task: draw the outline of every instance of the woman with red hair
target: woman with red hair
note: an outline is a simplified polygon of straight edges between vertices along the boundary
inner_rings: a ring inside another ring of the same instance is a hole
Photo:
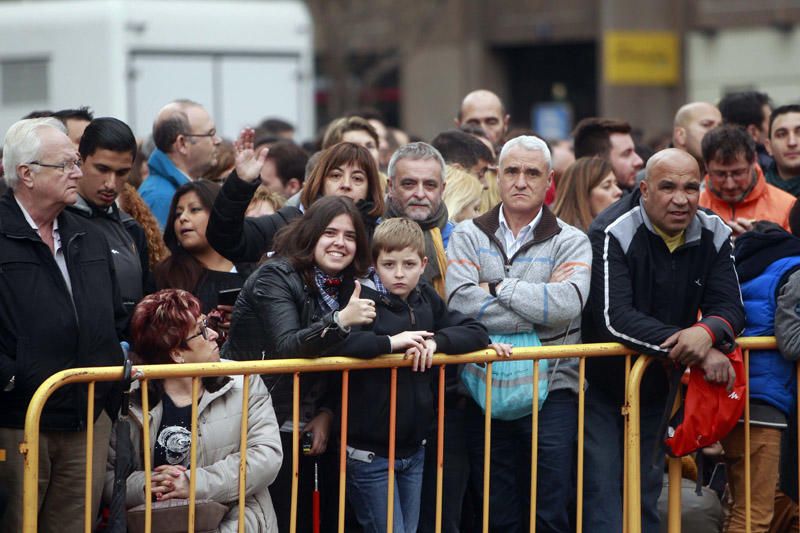
[[[231,508],[218,526],[220,531],[236,531],[238,522],[238,492],[240,436],[243,398],[243,376],[202,378],[198,402],[197,463],[193,471],[190,464],[192,378],[171,378],[149,382],[150,453],[153,469],[150,489],[156,501],[189,498],[189,476],[195,476],[197,500],[212,500]],[[167,289],[145,297],[136,307],[131,322],[132,358],[136,364],[204,363],[219,362],[219,349],[216,342],[217,332],[207,327],[207,320],[196,297],[184,290]],[[269,393],[259,376],[249,376],[249,392],[245,517],[247,532],[277,532],[276,519],[268,487],[275,479],[282,463],[282,451],[277,422]],[[143,504],[145,496],[145,474],[143,470],[141,392],[135,383],[131,396],[130,414],[134,423],[130,425],[133,448],[133,471],[127,479],[127,504],[129,508]],[[113,484],[116,442],[112,433],[104,495],[110,499]]]

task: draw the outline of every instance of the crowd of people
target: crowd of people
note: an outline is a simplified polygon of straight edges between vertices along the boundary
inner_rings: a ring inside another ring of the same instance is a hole
[[[394,454],[394,532],[433,532],[436,515],[438,394],[445,395],[442,531],[476,531],[486,511],[491,532],[527,531],[530,518],[533,363],[509,358],[517,347],[617,342],[657,359],[643,375],[641,421],[642,529],[655,533],[663,524],[665,410],[677,377],[694,367],[721,390],[731,390],[737,377],[730,360],[738,335],[776,335],[777,349],[750,353],[750,508],[752,531],[797,531],[796,402],[795,361],[800,355],[800,206],[800,105],[776,106],[758,91],[727,94],[718,104],[691,102],[676,111],[671,145],[653,150],[638,142],[628,121],[601,117],[583,118],[568,139],[542,139],[530,130],[515,130],[498,95],[479,89],[463,98],[453,127],[426,142],[385,125],[378,113],[363,109],[333,120],[313,142],[297,143],[291,124],[271,118],[225,142],[208,111],[192,100],[170,101],[155,116],[151,138],[138,140],[123,120],[94,116],[88,108],[33,112],[10,127],[3,143],[0,212],[0,445],[0,532],[22,530],[22,431],[29,402],[41,383],[59,370],[80,367],[203,362],[402,354],[413,363],[397,370],[396,400],[391,392],[391,370],[352,371],[347,392],[348,424],[341,427],[342,378],[332,371],[301,375],[299,428],[292,422],[293,384],[290,375],[206,377],[195,392],[190,377],[131,384],[98,383],[94,388],[92,528],[112,532],[121,522],[136,523],[149,496],[164,525],[185,509],[191,479],[197,489],[198,519],[207,530],[235,531],[238,525],[240,449],[247,448],[245,521],[247,532],[289,531],[292,508],[292,449],[300,446],[297,531],[313,531],[313,492],[320,491],[322,531],[337,529],[340,475],[346,475],[347,530],[386,532],[390,448]],[[540,362],[535,521],[537,531],[575,531],[579,361],[568,357]],[[587,359],[582,527],[587,531],[622,531],[624,357]],[[38,527],[41,531],[83,529],[87,387],[70,384],[56,391],[43,410],[40,426]],[[745,531],[745,432],[742,423],[685,463],[699,490],[688,490],[683,511],[692,531]],[[489,465],[485,465],[485,364],[447,365],[443,392],[430,371],[434,353],[459,354],[485,349],[495,352]],[[339,471],[340,432],[346,432],[346,470]],[[483,508],[484,468],[490,467],[488,510]],[[192,392],[198,395],[196,443],[192,431]],[[389,436],[392,401],[396,404],[394,437]],[[150,445],[149,487],[143,450]]]

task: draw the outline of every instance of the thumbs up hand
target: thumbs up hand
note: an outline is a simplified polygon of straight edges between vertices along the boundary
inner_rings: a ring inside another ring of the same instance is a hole
[[[372,323],[376,315],[374,304],[373,300],[360,298],[361,288],[359,281],[355,281],[355,288],[346,307],[339,311],[338,317],[341,326],[346,328],[355,325],[363,325]]]

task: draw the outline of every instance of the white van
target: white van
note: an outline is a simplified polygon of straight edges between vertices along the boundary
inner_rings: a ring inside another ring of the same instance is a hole
[[[233,139],[242,127],[256,124],[266,116],[281,118],[295,125],[298,140],[312,137],[315,125],[312,21],[303,1],[147,0],[66,0],[56,1],[0,2],[0,133],[32,110],[74,108],[88,104],[97,116],[114,116],[126,121],[140,138],[150,133],[157,110],[173,99],[188,98],[199,102],[209,110],[222,136]]]

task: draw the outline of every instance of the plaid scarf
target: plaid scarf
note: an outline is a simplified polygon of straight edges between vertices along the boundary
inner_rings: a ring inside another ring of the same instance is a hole
[[[340,306],[338,301],[339,289],[343,281],[342,275],[336,276],[330,276],[316,266],[314,267],[315,275],[315,281],[319,292],[321,303],[329,308],[330,312],[339,310]]]

